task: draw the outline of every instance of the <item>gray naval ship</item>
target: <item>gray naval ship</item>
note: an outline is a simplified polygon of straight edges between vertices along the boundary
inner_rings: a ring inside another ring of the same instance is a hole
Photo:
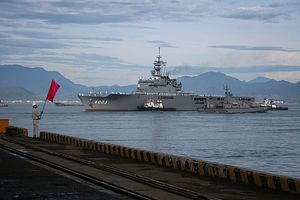
[[[166,62],[161,59],[160,50],[156,60],[154,62],[154,66],[151,72],[152,76],[148,79],[144,79],[140,78],[138,82],[136,91],[129,93],[115,93],[91,92],[87,94],[79,94],[78,96],[84,106],[86,111],[139,111],[137,110],[145,111],[149,110],[174,111],[193,111],[216,112],[259,112],[266,111],[267,107],[263,107],[256,103],[254,97],[233,97],[228,90],[225,92],[225,96],[211,96],[199,95],[192,93],[182,92],[182,83],[178,83],[176,79],[172,79],[167,75],[163,75],[161,72],[162,68],[166,66]]]
[[[209,97],[207,98],[205,108],[198,111],[203,111],[211,113],[249,113],[264,112],[271,109],[272,108],[264,106],[260,103],[256,103],[254,97],[243,97],[233,96],[227,84],[224,88],[225,92],[225,96],[213,97]]]

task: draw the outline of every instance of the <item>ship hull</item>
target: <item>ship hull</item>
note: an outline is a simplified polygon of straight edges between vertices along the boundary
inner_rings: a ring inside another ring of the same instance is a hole
[[[227,108],[221,109],[207,109],[201,110],[199,111],[203,111],[209,113],[222,113],[227,114],[244,113],[256,113],[265,112],[271,109],[268,108],[259,106],[258,107],[246,108],[229,108],[225,109]]]
[[[144,110],[141,109],[146,101],[150,97],[154,100],[161,99],[164,107],[163,111],[195,111],[203,108],[194,102],[194,97],[198,95],[166,95],[150,94],[152,95],[146,94],[109,94],[107,95],[79,95],[79,97],[84,106],[86,111],[133,111]]]
[[[134,94],[136,93],[128,94],[123,94],[112,93],[105,95],[94,94],[86,95],[80,95],[78,96],[85,107],[85,111],[146,111],[150,110],[151,111],[155,110],[162,111],[196,111],[212,113],[250,113],[265,112],[271,109],[267,107],[259,106],[252,106],[248,105],[244,107],[232,108],[234,107],[224,108],[219,108],[209,106],[211,105],[215,105],[219,102],[218,97],[207,96],[205,97],[189,93],[161,95],[162,94]],[[144,103],[150,98],[155,101],[159,99],[163,104],[163,109],[148,109],[144,108]]]

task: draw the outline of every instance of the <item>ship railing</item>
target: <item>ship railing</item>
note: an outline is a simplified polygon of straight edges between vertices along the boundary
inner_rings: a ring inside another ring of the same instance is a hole
[[[156,92],[134,92],[134,94],[145,95],[151,95],[166,96],[190,96],[195,94],[192,93],[168,93],[158,92],[160,93]]]
[[[102,96],[106,96],[112,94],[127,95],[131,94],[133,93],[129,93],[115,92],[90,92],[86,94],[80,93],[79,92],[78,96],[89,96],[93,97]]]
[[[133,93],[118,92],[112,92],[109,94],[113,94],[124,95],[128,95]]]

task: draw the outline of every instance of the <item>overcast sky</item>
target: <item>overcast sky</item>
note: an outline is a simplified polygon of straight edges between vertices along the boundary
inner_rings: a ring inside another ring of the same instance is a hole
[[[135,84],[139,77],[149,77],[152,64],[158,52],[157,47],[161,47],[161,55],[167,63],[167,69],[173,77],[185,75],[197,75],[207,71],[220,71],[243,80],[249,80],[261,75],[279,80],[283,79],[292,82],[300,82],[300,0],[265,1],[259,0],[240,1],[230,0],[226,1],[218,0],[118,0],[109,1],[95,0],[86,1],[64,0],[0,0],[0,64],[19,64],[30,67],[42,67],[47,70],[59,72],[76,83],[92,86],[117,84],[121,85]]]

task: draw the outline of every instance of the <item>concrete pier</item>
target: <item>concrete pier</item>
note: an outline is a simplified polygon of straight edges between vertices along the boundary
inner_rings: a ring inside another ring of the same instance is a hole
[[[167,184],[169,188],[182,189],[183,192],[190,191],[190,193],[199,195],[199,199],[299,199],[299,180],[247,169],[207,162],[201,164],[199,160],[195,166],[195,160],[156,152],[149,152],[115,145],[102,143],[53,133],[41,132],[41,139],[33,139],[27,137],[0,136],[0,144],[10,145],[16,149],[24,148],[24,151],[32,151],[26,150],[26,145],[66,155],[86,163],[78,166],[86,171],[92,171],[94,166],[110,166],[126,173],[128,177],[136,177],[136,179],[112,178],[112,175],[107,175],[107,180],[120,184],[125,187],[135,190],[156,199],[190,199],[159,188],[156,186],[152,187],[151,184]],[[90,185],[83,182],[74,182],[74,180],[69,180],[70,177],[63,177],[46,169],[41,169],[40,166],[36,166],[35,163],[30,163],[19,157],[15,157],[0,150],[0,158],[6,164],[0,166],[0,180],[7,180],[1,183],[3,190],[1,193],[12,199],[13,195],[21,195],[35,197],[35,195],[48,194],[51,199],[51,194],[64,192],[71,195],[61,196],[60,199],[74,198],[77,194],[79,198],[90,199],[98,195],[99,189],[90,188]],[[100,191],[104,191],[105,194],[113,194],[102,199],[126,199],[129,198],[112,192],[107,192],[107,190],[102,188]],[[27,144],[22,147],[8,142],[10,139],[23,144]],[[11,190],[12,184],[9,182],[17,178],[19,181]],[[149,184],[140,183],[138,178],[143,177]],[[62,183],[64,187],[56,188],[57,183]],[[40,155],[42,153],[32,152],[34,155]],[[34,177],[41,177],[40,181]],[[48,180],[46,184],[43,181]],[[79,189],[71,190],[78,187]],[[40,187],[42,185],[46,187]]]
[[[107,190],[103,188],[94,188],[90,187],[84,183],[73,180],[68,177],[65,177],[57,172],[48,170],[29,162],[26,159],[12,155],[0,149],[0,158],[1,162],[0,169],[0,192],[1,196],[0,199],[84,199],[88,200],[103,199],[132,199],[127,197]]]
[[[46,132],[41,132],[41,139],[61,144],[71,145],[94,151],[103,153],[105,154],[143,162],[157,165],[166,168],[175,169],[183,172],[187,172],[194,176],[218,178],[228,180],[234,183],[245,185],[250,185],[258,187],[271,189],[274,190],[300,194],[300,180],[293,178],[259,171],[211,162],[184,157],[177,156],[158,152],[155,152],[132,148],[111,144],[98,142],[64,135]]]

